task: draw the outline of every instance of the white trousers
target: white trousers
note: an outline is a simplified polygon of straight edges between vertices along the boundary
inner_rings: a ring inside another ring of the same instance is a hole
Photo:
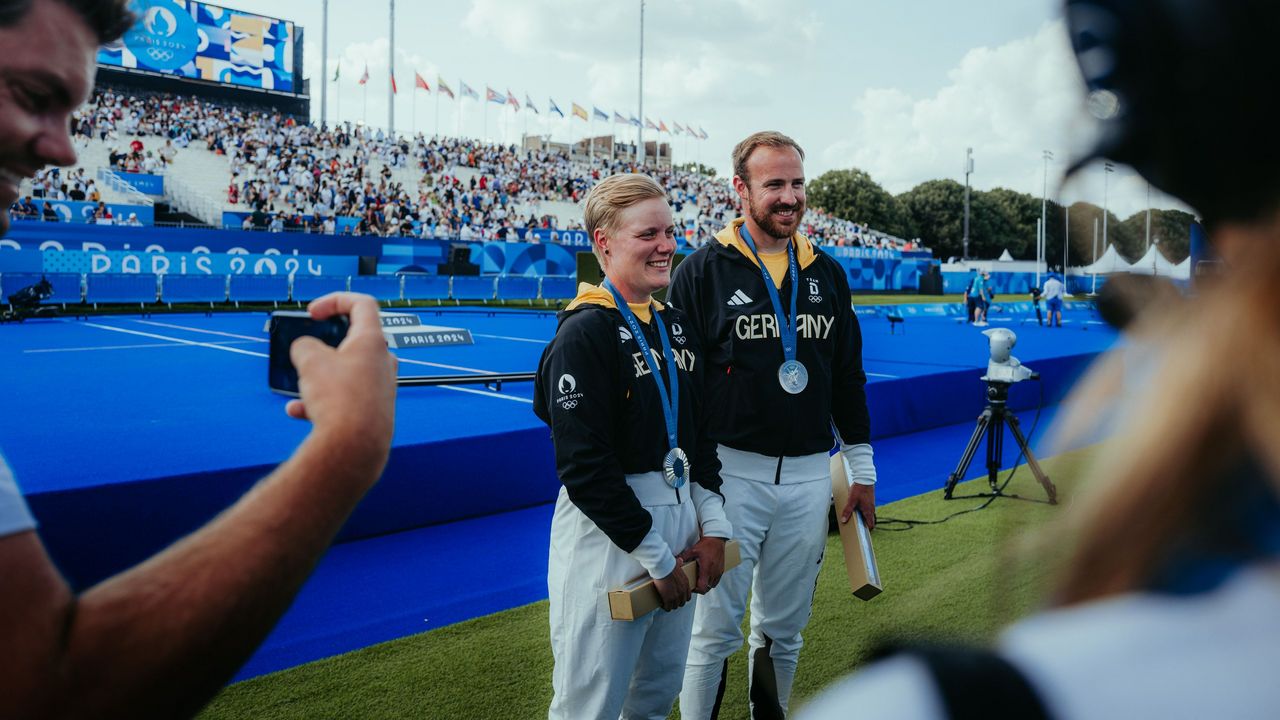
[[[752,717],[771,718],[785,716],[802,641],[801,634],[810,617],[815,586],[825,551],[831,493],[829,459],[825,453],[802,457],[769,457],[719,446],[726,512],[740,546],[742,564],[725,574],[717,587],[698,601],[687,667],[680,698],[681,716],[687,720],[704,720],[717,716],[729,657],[743,645],[741,626],[750,593],[751,607],[749,676]]]
[[[606,593],[646,573],[642,566],[619,548],[569,500],[565,489],[560,490],[552,523],[548,576],[551,643],[554,657],[553,696],[548,718],[616,720],[620,717],[666,719],[680,690],[694,614],[694,600],[674,612],[657,610],[635,621],[616,621],[611,618]],[[653,518],[653,525],[676,554],[695,543],[700,535],[695,506],[684,492],[680,504],[645,504],[646,493],[636,492]],[[627,478],[635,489],[638,483],[665,483],[657,472]],[[674,493],[648,493],[649,498]]]

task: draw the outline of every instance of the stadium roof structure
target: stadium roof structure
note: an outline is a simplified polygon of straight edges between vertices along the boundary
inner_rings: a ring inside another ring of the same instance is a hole
[[[1092,264],[1077,269],[1080,274],[1106,274],[1126,272],[1130,272],[1131,265],[1119,253],[1111,243],[1100,258]]]
[[[1177,266],[1166,258],[1159,252],[1157,245],[1153,243],[1142,258],[1132,264],[1129,271],[1135,274],[1156,275],[1174,278]],[[1189,277],[1189,264],[1186,277]]]

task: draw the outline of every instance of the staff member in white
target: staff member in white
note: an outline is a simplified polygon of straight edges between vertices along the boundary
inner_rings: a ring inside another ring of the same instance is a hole
[[[786,711],[825,544],[831,494],[828,452],[838,441],[853,470],[854,485],[842,521],[858,510],[873,527],[875,474],[861,360],[861,339],[844,270],[798,232],[805,207],[804,155],[795,141],[777,132],[761,132],[744,139],[733,151],[734,186],[747,212],[683,262],[673,277],[669,301],[687,313],[705,348],[708,404],[725,488],[726,510],[742,555],[741,565],[726,574],[720,587],[699,601],[680,705],[683,718],[717,717],[730,657],[742,644],[741,624],[751,590],[750,697],[754,717],[782,717]]]
[[[725,542],[732,534],[724,513],[714,444],[704,437],[700,344],[681,313],[652,299],[652,293],[668,286],[675,246],[673,217],[660,185],[644,175],[614,175],[594,186],[585,203],[585,225],[607,279],[602,287],[581,284],[577,298],[562,313],[557,333],[540,360],[535,389],[535,411],[551,428],[561,487],[552,523],[548,575],[551,642],[554,656],[552,718],[666,718],[679,691],[693,619],[691,591],[704,593],[720,581]],[[605,593],[646,574],[655,580],[664,608],[632,622],[612,621]],[[700,573],[692,590],[680,566],[697,559]]]

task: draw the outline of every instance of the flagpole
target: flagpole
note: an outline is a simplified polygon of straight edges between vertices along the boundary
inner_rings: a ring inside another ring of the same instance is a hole
[[[439,104],[440,106],[439,97],[441,93],[439,85],[438,83],[436,93],[435,110],[434,135],[437,139],[439,136]]]
[[[639,50],[639,66],[638,99],[640,117],[642,121],[637,130],[637,158],[639,165],[643,166],[645,158],[645,150],[643,138],[643,102],[644,38],[644,19],[645,1],[641,0],[640,7]]]
[[[460,128],[462,112],[462,104],[465,99],[465,95],[461,92],[461,79],[459,82],[459,93],[455,116],[455,137],[461,137],[461,132]]]
[[[390,142],[395,143],[394,117],[395,91],[394,82],[395,22],[395,0],[389,0],[389,69],[391,84],[388,97],[388,134]]]
[[[328,12],[329,0],[322,0],[322,20],[321,79],[323,80],[321,90],[320,125],[322,130],[327,129],[327,87],[328,83],[327,66],[328,30]]]

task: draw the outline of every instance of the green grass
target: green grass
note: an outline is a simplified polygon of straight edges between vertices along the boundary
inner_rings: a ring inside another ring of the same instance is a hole
[[[874,542],[885,591],[868,603],[851,597],[838,538],[830,536],[794,690],[793,710],[831,682],[858,667],[877,643],[887,640],[984,640],[1037,605],[1045,571],[1012,549],[1022,547],[1025,539],[1063,508],[1002,498],[983,511],[958,516],[944,524],[920,526],[906,532],[875,531]],[[551,698],[551,662],[545,601],[241,682],[226,688],[200,717],[205,720],[251,718],[544,718]],[[880,518],[936,519],[981,503],[977,500],[942,501],[940,490],[881,507]],[[1090,450],[1051,457],[1042,463],[1064,498],[1087,469]],[[721,717],[746,718],[746,654],[742,650],[730,660],[731,677]],[[1007,491],[1042,500],[1044,494],[1026,467],[1020,468]],[[958,486],[957,495],[986,489],[985,478]],[[947,469],[939,468],[939,489]]]

